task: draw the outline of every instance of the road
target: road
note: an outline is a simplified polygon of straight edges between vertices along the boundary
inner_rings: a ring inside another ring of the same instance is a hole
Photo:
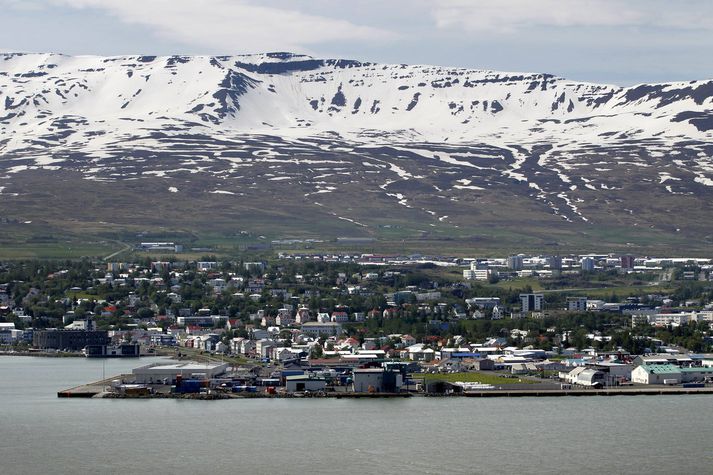
[[[124,246],[123,248],[103,258],[105,261],[115,257],[116,256],[131,249],[131,245],[118,241],[113,241],[120,245]]]
[[[553,289],[541,290],[535,292],[546,293],[560,293],[567,292],[590,291],[613,290],[619,289],[623,286],[609,286],[605,287],[576,288]],[[649,282],[651,283],[640,285],[627,285],[622,287],[630,288],[639,288],[644,289],[650,287],[655,287],[661,285],[661,283],[655,282]]]

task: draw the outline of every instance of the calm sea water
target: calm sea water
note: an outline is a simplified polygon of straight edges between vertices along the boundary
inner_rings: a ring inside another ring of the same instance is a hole
[[[105,400],[57,399],[56,391],[102,377],[101,360],[16,357],[0,357],[0,474],[123,473],[246,473],[269,474],[294,473],[436,473],[713,473],[713,396],[649,396],[464,399],[413,398],[401,400],[272,399],[212,401],[165,400]],[[143,363],[135,360],[106,360],[106,376],[124,372]]]

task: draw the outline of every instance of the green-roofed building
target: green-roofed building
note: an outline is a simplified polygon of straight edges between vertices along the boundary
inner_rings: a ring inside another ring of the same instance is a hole
[[[681,369],[683,378],[682,382],[686,383],[689,382],[708,382],[713,381],[713,367],[686,367]]]
[[[632,382],[640,384],[677,384],[682,382],[682,375],[681,368],[672,364],[642,364],[634,369],[632,372]]]
[[[671,364],[645,364],[639,366],[632,371],[632,382],[642,384],[675,384],[693,382],[703,382],[713,380],[713,368],[705,367],[681,367]]]

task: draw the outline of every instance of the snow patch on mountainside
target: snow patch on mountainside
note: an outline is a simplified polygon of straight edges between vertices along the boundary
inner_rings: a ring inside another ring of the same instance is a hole
[[[279,53],[232,56],[129,56],[107,57],[0,53],[0,184],[6,196],[9,182],[22,173],[72,170],[98,182],[182,177],[182,183],[207,176],[216,182],[199,187],[202,193],[242,196],[243,191],[295,187],[302,198],[314,195],[338,196],[345,187],[362,185],[365,195],[381,196],[405,212],[418,209],[435,222],[445,215],[418,199],[477,204],[483,195],[504,190],[527,197],[563,220],[589,222],[587,208],[595,197],[632,186],[651,186],[670,194],[697,194],[713,186],[713,81],[694,81],[624,87],[576,82],[546,74],[509,72],[416,65],[389,65]],[[173,193],[188,193],[192,186],[162,186]]]

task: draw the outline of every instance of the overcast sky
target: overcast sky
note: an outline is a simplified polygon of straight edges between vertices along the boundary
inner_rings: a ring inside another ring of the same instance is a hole
[[[713,78],[713,0],[295,0],[0,0],[0,51],[45,52],[106,55],[133,54],[233,54],[275,51],[294,51],[321,57],[348,58],[393,63],[431,64],[512,71],[547,72],[572,79],[628,85],[636,83]]]

